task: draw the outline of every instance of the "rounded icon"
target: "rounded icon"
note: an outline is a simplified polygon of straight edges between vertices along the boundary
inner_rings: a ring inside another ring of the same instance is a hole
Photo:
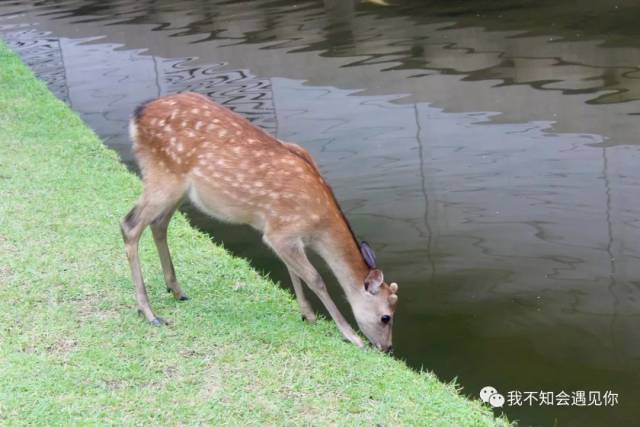
[[[483,402],[488,403],[489,403],[489,400],[492,395],[497,394],[497,390],[494,387],[490,386],[486,386],[481,389],[480,393],[480,397]]]
[[[504,396],[498,393],[494,393],[496,394],[491,395],[489,399],[489,402],[492,407],[495,408],[503,407],[505,400]]]

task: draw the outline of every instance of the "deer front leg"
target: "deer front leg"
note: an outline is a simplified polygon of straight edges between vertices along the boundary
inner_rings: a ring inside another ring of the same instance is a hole
[[[365,346],[362,341],[342,315],[327,291],[326,286],[321,276],[309,261],[304,251],[303,245],[300,239],[288,240],[275,239],[265,235],[263,239],[276,253],[284,262],[288,269],[303,280],[319,298],[326,308],[344,337],[349,341],[359,347]]]
[[[160,326],[167,323],[162,318],[156,317],[151,308],[143,278],[140,263],[138,249],[140,236],[151,220],[161,212],[162,209],[148,203],[143,198],[141,202],[132,209],[123,220],[121,224],[121,230],[125,246],[127,256],[130,266],[132,277],[136,292],[136,298],[138,306],[138,310],[149,322],[155,326]]]
[[[299,277],[290,269],[288,269],[296,297],[303,319],[311,323],[315,322],[316,316],[304,293],[303,287]]]
[[[172,293],[175,299],[182,301],[189,300],[188,296],[183,292],[176,278],[175,270],[172,261],[167,242],[167,233],[168,225],[178,205],[166,211],[152,222],[150,227],[152,231],[154,241],[156,245],[160,259],[165,281],[167,287],[167,291]]]
[[[152,325],[159,326],[168,323],[157,316],[152,311],[143,278],[140,263],[138,250],[139,240],[146,227],[155,220],[161,218],[162,214],[175,207],[184,194],[183,186],[170,181],[165,182],[157,181],[155,187],[146,188],[137,204],[126,216],[121,223],[121,230],[136,292],[136,298],[139,310]]]

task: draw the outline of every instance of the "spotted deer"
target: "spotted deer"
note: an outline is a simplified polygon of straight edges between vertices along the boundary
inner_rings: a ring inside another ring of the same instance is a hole
[[[305,149],[295,144],[282,142],[235,113],[196,93],[181,93],[148,101],[136,109],[130,122],[130,131],[135,157],[142,171],[144,190],[133,209],[124,218],[121,227],[136,293],[139,311],[155,326],[167,323],[152,312],[142,275],[138,252],[138,242],[143,231],[149,224],[158,251],[168,292],[181,301],[188,299],[177,280],[167,243],[167,227],[176,209],[185,197],[206,214],[226,222],[248,224],[263,233],[263,240],[287,266],[303,319],[313,323],[316,317],[304,293],[301,280],[318,296],[346,339],[361,347],[363,342],[350,326],[332,300],[321,276],[307,258],[305,247],[319,254],[328,264],[345,293],[360,329],[377,349],[387,352],[391,350],[393,317],[397,302],[397,283],[384,283],[382,271],[377,268],[373,251],[365,242],[359,243],[328,184],[324,180],[315,162]]]

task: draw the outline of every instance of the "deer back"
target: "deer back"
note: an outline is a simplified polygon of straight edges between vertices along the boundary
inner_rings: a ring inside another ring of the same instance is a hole
[[[239,115],[213,102],[206,97],[195,93],[183,93],[153,100],[139,107],[134,114],[132,129],[135,155],[141,167],[145,181],[176,179],[185,183],[192,201],[202,210],[220,219],[232,222],[248,223],[260,229],[290,226],[309,233],[321,223],[326,226],[341,219],[340,211],[329,188],[320,174],[316,164],[306,150],[298,145],[281,142]]]

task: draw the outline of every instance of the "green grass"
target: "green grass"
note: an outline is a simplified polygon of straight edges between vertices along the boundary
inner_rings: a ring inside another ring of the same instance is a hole
[[[459,395],[454,385],[441,383],[431,373],[417,373],[396,360],[373,351],[359,349],[343,341],[333,323],[324,320],[313,326],[302,322],[292,295],[255,272],[245,260],[235,258],[190,226],[181,214],[170,225],[170,242],[178,275],[191,300],[180,304],[166,293],[158,258],[148,231],[141,242],[141,255],[150,296],[157,313],[172,322],[169,327],[153,328],[136,315],[133,289],[118,224],[140,193],[141,185],[70,109],[56,99],[18,58],[0,42],[0,344],[0,422],[7,425],[120,424],[174,425],[215,424],[246,425],[437,425],[448,426],[507,425],[486,408]]]

